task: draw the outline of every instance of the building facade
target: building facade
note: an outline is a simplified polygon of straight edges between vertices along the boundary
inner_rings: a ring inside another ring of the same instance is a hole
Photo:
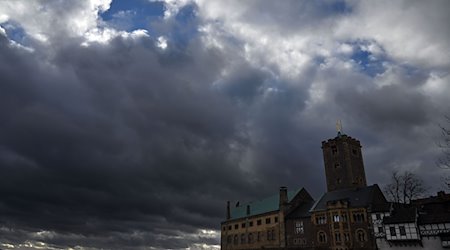
[[[441,191],[435,196],[427,198],[415,200],[410,204],[396,204],[392,203],[388,208],[372,213],[371,217],[374,228],[374,234],[378,249],[390,249],[399,250],[414,249],[429,250],[450,249],[450,194],[446,194]]]
[[[288,192],[287,187],[281,187],[278,195],[276,195],[260,200],[244,204],[237,203],[235,206],[230,206],[230,202],[227,203],[227,220],[221,223],[221,249],[278,249],[286,247],[285,221],[286,215],[291,209],[300,206],[305,203],[310,203],[314,200],[304,188]]]
[[[280,188],[280,194],[262,200],[245,204],[227,205],[227,218],[221,225],[221,243],[222,249],[331,249],[335,250],[374,249],[383,249],[386,244],[391,246],[395,236],[387,236],[386,231],[392,227],[396,230],[400,230],[397,235],[402,235],[403,230],[410,232],[412,236],[421,237],[420,226],[417,221],[405,222],[411,224],[397,225],[388,219],[384,219],[392,216],[391,206],[386,200],[378,185],[367,186],[360,141],[346,135],[339,131],[336,137],[322,142],[323,153],[327,190],[318,200],[313,200],[305,189],[288,192],[286,188]],[[414,230],[420,233],[414,234]]]

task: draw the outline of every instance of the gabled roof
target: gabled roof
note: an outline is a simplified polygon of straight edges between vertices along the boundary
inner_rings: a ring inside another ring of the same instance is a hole
[[[296,207],[291,211],[290,210],[289,214],[285,217],[289,219],[301,218],[310,217],[311,215],[310,211],[312,207],[315,203],[315,201],[308,201],[304,203],[303,203]]]
[[[255,215],[262,214],[279,210],[279,193],[266,198],[259,200],[243,204],[230,208],[230,220],[236,219],[253,216]],[[288,196],[288,202],[291,202],[292,200],[302,189],[300,189],[289,191],[287,192]],[[247,214],[247,205],[251,206],[250,207],[250,214]]]
[[[349,207],[368,207],[374,204],[381,204],[387,202],[377,184],[374,185],[366,187],[360,188],[356,188],[337,190],[330,192],[325,193],[314,205],[311,209],[311,211],[319,211],[326,210],[328,202],[339,201],[343,200],[347,202]]]
[[[386,224],[393,224],[411,222],[415,222],[417,217],[417,208],[413,206],[405,204],[393,204],[393,209],[390,216],[387,216],[383,218],[383,223]]]

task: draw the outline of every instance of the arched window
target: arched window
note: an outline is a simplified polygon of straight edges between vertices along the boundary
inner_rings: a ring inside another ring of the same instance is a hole
[[[366,238],[366,234],[364,230],[362,229],[358,229],[356,232],[357,241],[361,242],[365,242],[367,240]]]
[[[325,233],[326,232],[320,231],[318,233],[318,242],[321,243],[326,243],[327,241],[327,237]]]

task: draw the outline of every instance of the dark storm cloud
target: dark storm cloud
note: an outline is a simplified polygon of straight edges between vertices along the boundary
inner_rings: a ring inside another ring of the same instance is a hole
[[[325,188],[320,142],[335,135],[334,126],[336,119],[343,119],[345,132],[361,140],[369,182],[382,184],[392,169],[412,169],[424,174],[430,184],[433,176],[424,166],[436,155],[430,148],[430,127],[446,106],[446,67],[441,65],[437,74],[432,66],[423,67],[416,63],[398,63],[383,41],[376,41],[367,34],[360,34],[365,50],[374,45],[383,48],[378,60],[379,70],[369,75],[350,58],[355,48],[336,52],[342,41],[353,41],[361,38],[347,37],[341,22],[363,7],[345,2],[249,2],[222,5],[215,1],[219,8],[208,9],[209,2],[181,6],[182,16],[154,21],[150,26],[168,40],[166,49],[157,46],[158,37],[128,33],[97,41],[95,37],[107,34],[108,23],[96,22],[97,11],[83,11],[88,4],[81,2],[74,5],[60,2],[45,5],[46,15],[34,15],[36,20],[12,15],[23,28],[33,52],[13,42],[0,31],[0,177],[0,243],[45,242],[50,248],[83,246],[88,249],[202,248],[196,244],[218,245],[220,238],[215,232],[224,218],[226,201],[248,201],[276,193],[278,187],[287,185],[291,189],[304,187],[317,198]],[[91,28],[99,26],[92,41],[80,47]],[[91,19],[95,20],[74,28],[70,21]],[[49,36],[47,43],[32,36],[31,31]],[[218,10],[228,14],[224,17],[218,14],[212,22],[207,15]],[[41,13],[39,1],[30,13]],[[261,43],[261,35],[267,35],[272,41]],[[373,49],[365,60],[370,61],[369,55],[379,56]],[[47,22],[56,25],[53,33]],[[57,23],[54,13],[62,13]],[[340,27],[340,36],[332,37]]]
[[[224,201],[234,193],[233,189],[248,189],[233,158],[240,153],[229,149],[229,143],[242,143],[238,135],[236,118],[239,114],[230,102],[208,85],[221,65],[219,51],[209,51],[193,45],[180,55],[169,55],[159,52],[150,39],[144,38],[132,44],[127,39],[117,38],[107,46],[99,45],[85,48],[73,45],[60,49],[50,65],[40,64],[39,54],[28,53],[10,45],[6,38],[2,37],[0,64],[2,83],[0,87],[1,117],[1,176],[6,177],[0,184],[2,220],[8,227],[55,231],[60,234],[76,234],[83,238],[87,245],[101,247],[101,243],[94,243],[97,236],[112,248],[117,240],[118,247],[129,239],[127,234],[137,230],[154,234],[156,230],[163,228],[182,230],[176,234],[195,233],[197,228],[214,228],[222,216]],[[142,244],[170,248],[187,247],[190,243],[182,239],[161,241],[156,237],[147,238]],[[105,237],[112,232],[123,233],[123,240]],[[66,244],[76,244],[80,239],[65,236]],[[165,222],[151,220],[163,217]],[[57,238],[55,244],[64,245]],[[171,242],[180,242],[175,245],[166,245]]]

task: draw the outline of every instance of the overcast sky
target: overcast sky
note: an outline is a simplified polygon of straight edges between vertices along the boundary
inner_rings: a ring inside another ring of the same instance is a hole
[[[361,140],[368,184],[386,185],[392,171],[411,171],[421,176],[432,194],[443,188],[442,178],[450,172],[435,165],[441,151],[436,145],[440,138],[439,126],[450,113],[450,1],[296,1],[216,1],[196,0],[136,1],[105,0],[65,1],[7,0],[0,3],[0,249],[212,249],[220,247],[220,222],[225,219],[226,201],[249,201],[277,193],[280,185],[293,189],[304,187],[317,199],[326,189],[320,141],[336,137],[335,122],[341,119],[344,133]]]

